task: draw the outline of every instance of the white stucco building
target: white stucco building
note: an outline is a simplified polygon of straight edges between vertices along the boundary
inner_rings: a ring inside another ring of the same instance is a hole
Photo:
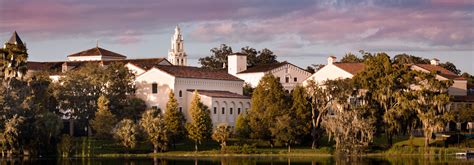
[[[312,80],[319,84],[320,84],[327,80],[331,80],[348,78],[352,78],[356,74],[363,70],[365,66],[363,63],[340,63],[336,62],[336,57],[330,56],[327,61],[328,61],[327,65],[323,67],[304,81],[303,84],[306,85],[308,80]],[[439,59],[432,59],[430,64],[415,64],[411,65],[411,69],[424,72],[436,72],[437,74],[436,78],[439,80],[452,80],[454,83],[448,90],[449,95],[456,96],[467,96],[467,80],[464,78],[440,66],[439,65]]]
[[[235,53],[228,56],[228,70],[229,74],[233,75],[241,79],[242,79],[253,87],[256,87],[261,79],[265,74],[271,74],[278,78],[280,82],[286,91],[289,92],[297,85],[300,84],[310,76],[312,75],[305,70],[297,66],[285,61],[276,64],[258,65],[247,69],[247,58],[245,54]]]
[[[148,108],[154,108],[161,109],[161,113],[166,113],[166,105],[170,91],[174,92],[179,104],[179,109],[188,120],[190,116],[189,108],[193,97],[193,92],[197,90],[203,104],[209,108],[212,121],[215,126],[221,123],[226,123],[231,126],[235,126],[235,121],[239,114],[246,112],[250,107],[250,97],[242,95],[243,91],[244,80],[241,79],[231,74],[226,70],[212,70],[187,66],[187,56],[184,50],[184,41],[178,25],[171,40],[171,48],[168,55],[169,61],[163,58],[129,59],[124,55],[104,49],[98,46],[87,50],[72,54],[67,56],[68,61],[42,62],[28,61],[27,65],[29,74],[39,71],[46,71],[50,73],[50,77],[53,81],[57,81],[68,71],[76,69],[81,67],[88,63],[97,63],[103,66],[106,66],[114,62],[122,62],[135,76],[135,85],[136,89],[135,96],[144,100]]]

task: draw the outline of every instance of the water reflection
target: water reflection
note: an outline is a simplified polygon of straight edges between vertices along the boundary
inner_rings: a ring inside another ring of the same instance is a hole
[[[191,164],[198,165],[304,165],[339,165],[378,164],[382,165],[423,164],[474,164],[474,159],[457,159],[453,157],[436,157],[430,156],[426,157],[420,156],[405,156],[401,157],[309,157],[302,158],[296,157],[225,157],[195,158],[189,157],[185,158],[177,157],[151,158],[76,158],[66,159],[44,158],[39,159],[37,158],[0,158],[0,165],[24,164],[25,165],[34,164],[55,165],[53,164],[74,165],[117,165],[121,164],[128,165],[187,165]]]

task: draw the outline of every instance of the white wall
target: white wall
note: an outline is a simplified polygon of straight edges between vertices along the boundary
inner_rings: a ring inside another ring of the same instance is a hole
[[[288,64],[277,68],[276,68],[266,73],[270,73],[272,74],[276,77],[280,77],[280,82],[283,86],[285,90],[291,91],[296,85],[303,83],[311,74],[308,72],[292,65]],[[239,78],[245,80],[245,82],[250,84],[251,86],[255,88],[258,84],[261,79],[265,74],[265,72],[257,72],[255,73],[242,73],[235,75]],[[287,77],[289,78],[289,82],[287,84],[286,80],[286,76]],[[295,83],[294,78],[298,79]]]
[[[68,57],[68,60],[71,61],[91,61],[108,60],[113,60],[126,59],[123,57],[118,57],[104,56],[99,55],[95,56],[76,56]]]
[[[332,64],[328,64],[306,79],[303,83],[303,85],[307,85],[308,81],[311,80],[315,81],[316,83],[321,84],[325,81],[328,80],[333,80],[340,79],[351,78],[354,76],[353,75],[336,66]]]
[[[135,96],[139,98],[144,100],[148,108],[149,107],[156,106],[160,108],[163,112],[165,111],[166,103],[168,99],[168,95],[171,89],[174,89],[174,83],[175,77],[172,76],[155,68],[153,68],[148,71],[142,74],[136,78],[135,83],[136,87],[136,91]],[[157,82],[158,88],[158,92],[155,94],[152,93],[152,84]]]

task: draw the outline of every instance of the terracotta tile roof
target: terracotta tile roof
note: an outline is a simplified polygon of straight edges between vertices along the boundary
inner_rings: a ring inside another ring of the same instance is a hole
[[[113,62],[120,62],[125,64],[130,63],[139,67],[145,70],[151,69],[152,67],[157,66],[164,61],[171,65],[165,58],[146,58],[142,59],[131,59],[119,60],[115,60],[103,61],[102,63],[105,65],[107,65]]]
[[[287,64],[291,64],[285,61],[283,62],[274,64],[270,64],[258,65],[247,69],[247,70],[240,72],[238,73],[250,73],[263,72],[267,72],[279,67],[283,66]]]
[[[364,69],[365,65],[362,63],[334,63],[334,65],[342,69],[347,72],[352,73],[350,74],[354,75],[360,72]]]
[[[104,65],[108,65],[115,62],[122,63],[124,64],[131,63],[146,70],[159,65],[164,61],[168,61],[166,59],[162,58],[146,58],[144,59],[136,59],[118,60],[96,61],[68,61],[46,62],[41,62],[29,61],[27,62],[27,66],[28,70],[41,71],[45,71],[50,73],[51,74],[61,74],[62,70],[62,65],[67,65],[68,67],[72,67],[77,68],[82,66],[88,63],[99,63]]]
[[[216,98],[235,98],[246,99],[250,99],[250,97],[227,91],[209,90],[197,90],[200,95],[203,95]],[[190,92],[194,92],[196,90],[192,89],[189,89],[186,91]]]
[[[99,47],[96,47],[83,51],[69,55],[67,56],[70,57],[88,56],[95,56],[99,55],[104,56],[115,57],[126,58],[126,56],[110,51]]]
[[[170,66],[160,65],[155,67],[163,71],[176,77],[185,78],[207,79],[225,80],[236,81],[244,81],[232,75],[228,74],[227,70],[225,69],[213,70],[195,67],[183,66]]]
[[[39,71],[43,71],[47,72],[51,74],[60,74],[62,71],[62,64],[65,62],[40,62],[28,61],[27,64],[27,68],[28,70]]]
[[[438,65],[424,64],[414,64],[417,66],[429,71],[430,72],[435,72],[439,75],[448,79],[457,80],[465,80],[465,78],[458,75]]]

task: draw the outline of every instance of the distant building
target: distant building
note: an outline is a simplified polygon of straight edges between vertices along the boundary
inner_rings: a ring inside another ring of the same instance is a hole
[[[183,113],[188,120],[190,116],[189,109],[194,91],[197,90],[203,104],[209,107],[213,124],[217,125],[221,123],[225,123],[234,127],[236,119],[239,114],[244,113],[250,108],[250,97],[242,95],[243,91],[244,80],[230,74],[225,70],[211,70],[187,66],[187,56],[183,49],[184,42],[179,28],[177,25],[171,44],[171,48],[168,55],[169,61],[163,58],[127,59],[127,56],[97,46],[93,48],[78,52],[67,56],[67,61],[42,62],[32,61],[27,62],[28,74],[41,71],[49,72],[51,80],[58,82],[66,72],[82,67],[88,63],[97,63],[103,66],[116,62],[124,63],[126,67],[136,75],[135,79],[136,91],[135,96],[144,100],[148,108],[154,108],[161,109],[162,113],[166,113],[166,104],[169,92],[173,91],[179,103],[179,110]],[[22,43],[16,31],[7,43]]]
[[[228,73],[237,77],[244,80],[253,87],[256,87],[261,79],[265,74],[271,74],[278,78],[283,87],[287,92],[291,92],[296,85],[299,85],[312,74],[303,69],[295,65],[285,61],[280,63],[272,64],[258,65],[247,69],[247,55],[240,53],[235,53],[228,56]]]
[[[470,92],[468,92],[467,81],[465,78],[458,75],[440,66],[439,65],[439,59],[432,59],[429,64],[415,64],[411,65],[411,69],[423,72],[434,72],[438,75],[435,77],[439,80],[453,80],[453,85],[448,88],[448,94],[453,98],[451,103],[448,106],[448,110],[455,110],[459,108],[474,108],[474,95],[470,95]],[[302,84],[307,85],[308,81],[312,80],[321,85],[324,81],[329,80],[351,78],[363,70],[365,66],[363,63],[342,63],[336,62],[336,57],[332,56],[327,58],[328,64],[309,77]],[[467,125],[466,129],[474,129],[474,122],[463,123]],[[449,131],[449,124],[447,129]]]

